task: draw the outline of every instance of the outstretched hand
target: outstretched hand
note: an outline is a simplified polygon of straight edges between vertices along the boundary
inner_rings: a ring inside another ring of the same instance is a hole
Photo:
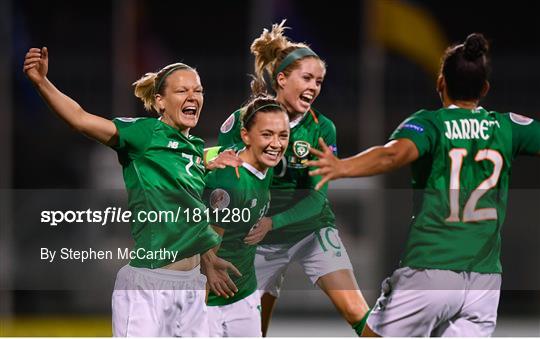
[[[318,167],[318,168],[309,172],[309,176],[322,176],[322,178],[316,185],[315,189],[318,190],[325,185],[328,181],[339,178],[344,176],[341,172],[340,159],[335,156],[330,148],[326,144],[322,138],[319,138],[319,144],[321,148],[321,151],[311,147],[309,152],[318,158],[318,160],[312,160],[307,162],[307,166],[312,167]]]
[[[23,71],[29,79],[31,81],[35,84],[37,84],[44,80],[47,74],[48,70],[48,50],[46,46],[41,49],[37,48],[30,48],[26,54],[23,67]]]
[[[233,150],[226,150],[221,152],[217,157],[210,161],[208,163],[206,167],[209,170],[213,170],[217,168],[225,168],[226,166],[235,167],[241,166],[243,162]]]

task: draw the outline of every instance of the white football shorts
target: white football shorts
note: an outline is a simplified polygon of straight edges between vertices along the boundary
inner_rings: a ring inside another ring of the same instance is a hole
[[[120,337],[142,336],[147,337],[159,337],[163,336],[172,337],[207,337],[209,333],[207,318],[207,308],[205,303],[206,289],[205,291],[206,277],[200,273],[200,266],[188,271],[180,271],[160,269],[137,268],[127,265],[118,271],[112,298],[112,318],[113,336]]]
[[[338,230],[333,227],[325,227],[316,232],[312,233],[296,243],[290,244],[262,245],[258,246],[255,259],[255,265],[257,278],[258,288],[263,293],[268,293],[278,298],[283,281],[285,273],[289,265],[293,262],[298,262],[314,285],[319,278],[329,273],[344,269],[353,269],[347,252],[339,236]]]
[[[368,326],[377,334],[384,337],[390,336],[409,337],[445,336],[458,337],[486,337],[491,335],[495,330],[501,282],[501,274],[483,274],[472,272],[457,272],[448,270],[426,269],[413,269],[406,266],[393,272],[391,276],[383,281],[381,295],[378,299],[367,321]]]

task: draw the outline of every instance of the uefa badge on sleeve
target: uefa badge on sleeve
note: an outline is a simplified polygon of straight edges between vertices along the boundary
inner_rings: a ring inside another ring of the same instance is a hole
[[[220,210],[228,207],[230,203],[230,197],[228,193],[225,190],[221,189],[215,189],[210,195],[210,206],[214,209]]]
[[[518,114],[514,113],[510,113],[510,117],[513,122],[517,124],[525,126],[531,124],[534,120],[531,118]]]
[[[235,122],[235,118],[234,114],[235,113],[231,114],[225,122],[221,125],[220,130],[221,133],[228,133],[233,127]]]

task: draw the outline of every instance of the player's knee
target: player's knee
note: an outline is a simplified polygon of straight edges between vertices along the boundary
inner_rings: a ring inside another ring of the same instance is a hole
[[[340,311],[345,320],[351,325],[356,323],[362,319],[369,309],[367,306],[359,302],[353,302],[349,301],[340,307]]]

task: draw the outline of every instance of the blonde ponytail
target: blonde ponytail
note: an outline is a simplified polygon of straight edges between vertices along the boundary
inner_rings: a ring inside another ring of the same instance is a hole
[[[284,34],[285,30],[290,28],[285,26],[286,19],[279,24],[273,24],[271,30],[264,29],[261,35],[254,40],[250,48],[251,52],[255,57],[254,74],[251,84],[252,94],[256,96],[262,93],[266,93],[267,84],[264,76],[266,71],[267,76],[272,80],[272,88],[276,91],[276,86],[273,80],[275,70],[287,55],[291,52],[299,48],[307,48],[308,46],[303,43],[295,43],[290,41]],[[283,72],[287,75],[295,67],[288,67]]]
[[[157,77],[157,73],[149,72],[139,79],[132,84],[135,88],[134,89],[134,95],[142,101],[144,105],[144,107],[147,111],[151,111],[153,109],[157,111],[155,108],[155,81]]]

